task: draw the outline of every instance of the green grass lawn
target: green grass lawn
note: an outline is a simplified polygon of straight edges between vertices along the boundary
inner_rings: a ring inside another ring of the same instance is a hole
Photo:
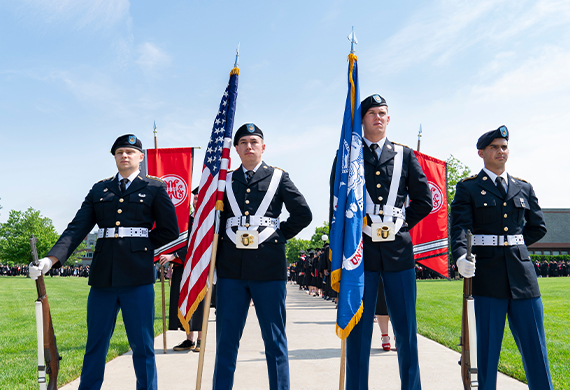
[[[31,389],[37,387],[37,346],[34,304],[36,297],[35,283],[23,277],[0,277],[0,360],[4,367],[0,372],[0,389]],[[46,278],[46,283],[59,350],[64,359],[60,368],[59,384],[67,383],[80,376],[86,337],[86,303],[89,287],[85,278],[55,278]],[[460,337],[462,281],[418,281],[418,332],[458,352],[459,335]],[[552,377],[555,389],[570,389],[570,332],[568,328],[570,316],[570,304],[568,298],[570,291],[570,278],[539,279],[545,311],[546,336]],[[525,380],[521,359],[508,326],[506,326],[500,361],[500,371],[521,380]],[[120,313],[107,357],[110,360],[130,350]],[[156,306],[155,335],[162,333],[160,286],[158,282],[155,286]],[[167,304],[169,291],[167,284]]]
[[[35,283],[24,277],[0,277],[0,359],[3,367],[0,371],[0,389],[27,390],[37,388],[37,343],[34,302],[37,297]],[[71,381],[80,375],[87,334],[86,323],[86,305],[89,289],[87,278],[55,277],[47,277],[45,280],[59,352],[63,358],[57,383],[62,385]],[[107,360],[110,360],[128,351],[129,347],[121,314],[119,313],[114,334],[111,340]],[[155,287],[155,307],[156,311],[155,326],[155,335],[162,333],[161,300],[160,282]],[[168,284],[166,284],[167,304],[169,291]]]
[[[433,281],[418,281],[417,315],[418,321],[418,332],[423,335],[459,352],[459,341],[461,326],[461,318],[463,281],[457,281],[435,280]],[[539,278],[545,315],[544,319],[548,353],[553,384],[555,389],[570,389],[570,331],[568,327],[570,323],[570,277],[560,278]],[[522,361],[509,328],[506,324],[502,347],[499,368],[501,372],[526,382]]]

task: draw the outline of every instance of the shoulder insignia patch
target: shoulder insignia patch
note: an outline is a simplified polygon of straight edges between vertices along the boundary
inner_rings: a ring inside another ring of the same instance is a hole
[[[114,176],[111,177],[99,180],[97,183],[101,183],[101,182],[110,180],[114,178]]]
[[[474,175],[467,177],[461,180],[461,182],[477,178],[478,174],[474,174]]]
[[[287,172],[281,168],[273,166],[271,166],[272,168],[280,170],[284,172]]]
[[[514,179],[527,183],[531,184],[527,181],[527,180],[513,176],[512,176]]]
[[[392,141],[389,141],[393,144],[395,144],[411,149],[409,146],[396,142]]]
[[[162,180],[159,178],[154,176],[148,175],[146,175],[147,178],[152,179],[158,181],[162,183],[164,183],[163,180]]]

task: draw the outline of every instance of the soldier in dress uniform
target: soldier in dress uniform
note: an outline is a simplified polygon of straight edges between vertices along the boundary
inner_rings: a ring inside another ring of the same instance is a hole
[[[531,184],[507,173],[505,167],[509,154],[508,144],[509,134],[505,125],[481,135],[477,143],[478,154],[483,159],[484,167],[480,172],[459,182],[451,209],[451,227],[452,251],[460,274],[464,277],[473,279],[477,336],[477,361],[479,390],[496,389],[497,371],[506,315],[509,320],[509,326],[521,354],[528,383],[530,389],[553,389],[549,368],[543,322],[543,307],[536,275],[527,247],[541,239],[547,233],[544,218]],[[473,253],[476,257],[476,261],[471,262],[466,259],[466,230],[473,232]]]
[[[221,224],[220,241],[216,260],[217,276],[216,352],[213,385],[214,390],[232,389],[239,343],[245,324],[251,298],[254,303],[265,346],[270,390],[289,390],[289,369],[287,343],[285,331],[286,317],[285,303],[287,276],[287,262],[285,254],[285,243],[312,222],[312,214],[303,196],[283,170],[268,165],[260,159],[265,149],[263,133],[254,123],[247,123],[238,129],[234,138],[234,145],[242,163],[234,172],[228,173]],[[284,204],[290,215],[286,221],[277,220]]]
[[[363,100],[361,104],[363,131],[363,152],[366,187],[366,225],[363,231],[364,292],[362,317],[347,338],[347,369],[346,390],[368,390],[369,363],[375,311],[380,277],[383,281],[388,312],[394,329],[402,389],[421,389],[417,345],[415,260],[409,230],[432,211],[432,198],[427,180],[412,149],[386,139],[386,129],[390,120],[386,100],[377,93]],[[330,223],[332,219],[332,201],[337,159],[334,161],[330,183],[331,191]],[[387,240],[378,235],[385,225],[388,230]],[[407,196],[411,202],[406,206]]]
[[[157,377],[154,352],[154,291],[153,284],[156,279],[153,257],[154,249],[178,238],[178,225],[174,206],[167,193],[165,184],[160,179],[150,176],[140,177],[139,165],[144,159],[141,141],[132,133],[118,137],[111,149],[118,169],[118,174],[108,179],[101,180],[93,186],[77,213],[46,257],[39,261],[39,266],[30,265],[30,277],[35,280],[41,274],[45,274],[53,267],[59,269],[97,223],[99,230],[89,277],[90,292],[87,304],[87,324],[88,334],[79,390],[100,389],[103,382],[106,356],[119,309],[121,310],[127,335],[132,351],[138,390],[157,388]]]

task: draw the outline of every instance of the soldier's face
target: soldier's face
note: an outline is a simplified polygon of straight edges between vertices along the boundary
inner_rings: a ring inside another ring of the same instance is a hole
[[[369,140],[373,142],[379,141],[385,137],[386,128],[390,120],[390,116],[388,114],[388,110],[386,106],[381,106],[379,107],[372,107],[367,111],[362,119],[362,123],[364,128],[364,136]]]
[[[253,164],[253,166],[257,165],[261,161],[261,157],[265,149],[265,145],[262,138],[254,135],[246,136],[240,138],[236,147],[236,150],[243,164],[248,166]]]
[[[120,172],[133,172],[137,170],[140,164],[144,158],[144,154],[137,149],[129,148],[119,148],[115,151],[115,155],[114,155],[117,167]]]
[[[508,143],[506,139],[502,138],[498,138],[493,140],[491,144],[484,149],[478,151],[479,156],[483,158],[485,167],[491,170],[499,170],[503,171],[509,155]]]

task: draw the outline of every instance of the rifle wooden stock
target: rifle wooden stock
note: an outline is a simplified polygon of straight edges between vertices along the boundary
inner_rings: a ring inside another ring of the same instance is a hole
[[[461,372],[464,389],[467,390],[478,387],[477,376],[476,347],[476,330],[474,307],[474,300],[472,296],[472,278],[464,278],[463,293],[462,322],[460,342],[461,350],[461,358],[459,362],[461,366]],[[467,233],[467,250],[466,259],[471,260],[472,235],[469,230]]]
[[[45,373],[49,376],[49,381],[47,386],[47,390],[57,390],[57,380],[59,372],[59,361],[61,358],[58,353],[56,338],[54,333],[51,315],[43,276],[39,276],[36,282],[38,297],[36,301],[41,303],[41,308],[43,323],[43,347],[45,366]],[[36,266],[39,262],[35,243],[38,240],[32,235],[30,241],[33,260]],[[43,367],[38,367],[40,376],[39,377],[40,388],[42,388],[42,375]],[[45,387],[45,376],[43,382]],[[42,342],[42,340],[37,341]]]

